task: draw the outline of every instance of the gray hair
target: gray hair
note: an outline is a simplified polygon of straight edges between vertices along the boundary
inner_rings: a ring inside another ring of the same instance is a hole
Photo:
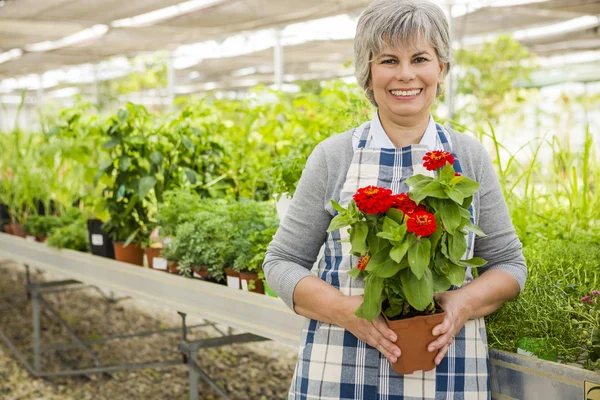
[[[450,43],[448,22],[444,13],[437,5],[426,0],[375,0],[364,10],[359,19],[354,44],[356,77],[359,84],[365,91],[365,96],[377,107],[372,91],[369,87],[371,76],[370,67],[373,60],[382,50],[387,45],[412,44],[424,37],[435,50],[439,60],[446,65],[444,75],[448,73],[450,66]],[[441,95],[441,89],[438,85],[437,96]]]

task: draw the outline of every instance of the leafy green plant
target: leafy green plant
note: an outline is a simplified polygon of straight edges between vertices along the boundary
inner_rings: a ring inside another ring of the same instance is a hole
[[[61,224],[59,217],[51,215],[49,216],[38,216],[34,215],[29,217],[26,222],[23,226],[24,231],[28,234],[34,236],[49,236],[52,230],[60,226]]]
[[[47,244],[52,247],[59,248],[59,249],[63,248],[80,251],[87,252],[89,251],[89,246],[87,234],[87,227],[84,219],[78,219],[78,220],[70,224],[54,229],[48,239]]]
[[[471,222],[469,209],[473,195],[479,188],[479,183],[456,173],[453,167],[454,158],[449,152],[433,151],[424,156],[426,170],[435,171],[434,177],[418,174],[407,179],[406,183],[410,188],[408,194],[393,195],[390,189],[369,186],[359,189],[346,209],[332,200],[333,206],[338,213],[331,221],[328,232],[350,226],[351,255],[361,257],[357,265],[348,273],[351,278],[364,280],[364,301],[354,314],[369,321],[381,314],[382,310],[389,319],[398,319],[441,312],[434,299],[434,293],[443,293],[453,285],[460,286],[464,280],[466,267],[472,268],[484,265],[486,261],[480,258],[462,259],[467,247],[466,235],[468,231],[483,236],[483,232]]]
[[[518,339],[524,337],[545,339],[548,349],[557,351],[561,362],[571,363],[580,360],[589,345],[590,335],[594,329],[600,329],[600,320],[587,310],[587,305],[579,301],[600,285],[600,243],[581,240],[575,241],[560,239],[554,239],[547,241],[540,240],[527,245],[524,250],[529,269],[528,279],[525,287],[517,299],[506,304],[500,309],[486,318],[489,342],[492,347],[503,350],[516,351]]]

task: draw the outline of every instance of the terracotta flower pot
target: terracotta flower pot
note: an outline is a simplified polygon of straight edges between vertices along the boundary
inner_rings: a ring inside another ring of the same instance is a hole
[[[194,276],[204,280],[208,280],[208,270],[206,266],[197,266],[193,265],[191,266],[193,273]]]
[[[37,242],[45,243],[47,239],[47,236],[37,235],[35,237]]]
[[[146,247],[144,250],[148,263],[148,267],[150,268],[154,268],[153,265],[153,259],[156,257],[160,257],[161,248]]]
[[[428,371],[435,368],[434,359],[438,352],[429,352],[426,347],[437,338],[432,333],[433,328],[441,323],[445,317],[445,313],[415,317],[406,319],[391,321],[383,314],[389,328],[395,332],[397,336],[396,345],[401,349],[401,355],[396,363],[392,364],[392,369],[399,374],[409,374],[419,370]]]
[[[264,285],[262,279],[259,278],[257,273],[253,272],[240,272],[240,279],[242,290],[249,291],[261,294],[265,294],[265,290]],[[251,290],[248,289],[249,281],[254,281],[254,288]]]
[[[115,258],[116,260],[121,261],[140,266],[143,266],[143,262],[144,252],[141,246],[135,243],[131,243],[125,247],[123,242],[114,242],[113,245],[114,246]]]
[[[11,224],[6,224],[2,227],[4,228],[4,232],[8,234],[12,234],[12,228]]]
[[[178,262],[176,261],[167,261],[167,268],[169,272],[175,274],[179,275],[180,273],[179,269],[178,268]]]
[[[241,289],[240,274],[240,273],[231,268],[225,268],[224,271],[226,276],[227,286],[236,289]]]
[[[9,225],[11,233],[10,231],[10,233],[16,236],[22,237],[24,238],[27,236],[23,229],[22,225],[17,223],[15,223]]]

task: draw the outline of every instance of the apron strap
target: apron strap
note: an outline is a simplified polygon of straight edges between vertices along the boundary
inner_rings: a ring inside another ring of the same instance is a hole
[[[358,145],[358,149],[362,149],[365,148],[367,143],[370,138],[370,127],[371,123],[367,122],[364,126],[364,128],[361,134]]]

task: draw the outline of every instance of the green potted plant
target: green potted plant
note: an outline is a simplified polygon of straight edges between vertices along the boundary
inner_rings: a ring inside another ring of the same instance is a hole
[[[333,206],[338,213],[330,223],[329,232],[350,225],[351,254],[360,257],[358,265],[348,272],[352,278],[364,281],[364,300],[356,312],[357,316],[370,321],[382,313],[389,327],[397,333],[397,343],[403,355],[392,367],[396,372],[405,374],[420,370],[430,370],[435,367],[434,360],[435,354],[427,351],[427,345],[435,339],[431,332],[432,328],[443,321],[444,312],[434,299],[434,293],[443,293],[453,285],[461,286],[465,276],[465,267],[476,267],[486,264],[481,258],[462,259],[467,247],[465,234],[469,231],[479,235],[484,235],[471,221],[469,209],[473,194],[480,188],[478,183],[455,172],[452,166],[454,159],[450,153],[438,151],[427,153],[424,166],[435,176],[415,175],[405,181],[410,190],[408,194],[393,195],[390,189],[370,186],[359,189],[346,209],[332,200]]]
[[[278,226],[278,221],[273,210],[272,205],[266,202],[245,201],[231,203],[228,208],[232,228],[231,233],[231,242],[236,251],[233,255],[234,259],[228,262],[239,275],[242,290],[264,293],[264,277],[262,269],[262,264],[267,247],[276,231]]]
[[[45,216],[43,215],[32,215],[34,216],[29,216],[26,222],[23,226],[23,228],[26,234],[31,236],[35,236],[36,240],[41,242],[45,242],[48,236],[51,234],[52,230],[60,226],[60,222],[59,217],[52,215]]]
[[[85,218],[80,218],[69,224],[54,229],[48,238],[47,243],[49,246],[61,249],[63,248],[85,252],[89,252],[89,244],[87,234],[87,228]]]

